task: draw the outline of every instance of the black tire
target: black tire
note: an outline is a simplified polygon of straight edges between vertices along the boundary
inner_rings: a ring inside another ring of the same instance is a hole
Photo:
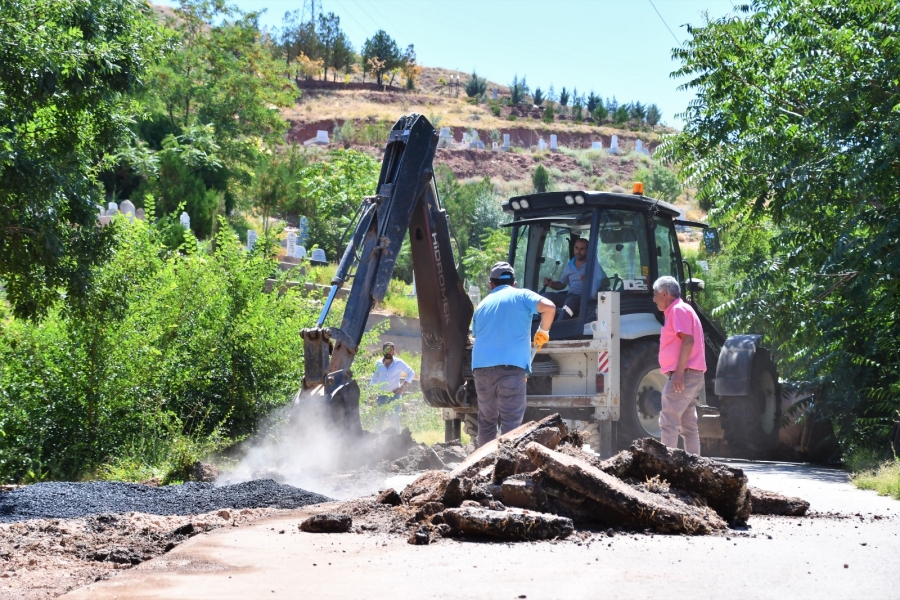
[[[760,347],[755,353],[751,370],[750,392],[748,396],[719,396],[721,421],[731,457],[761,460],[774,459],[777,445],[781,415],[780,389],[775,365],[768,350]]]
[[[627,449],[634,440],[649,437],[660,438],[660,432],[658,422],[659,412],[657,401],[661,407],[661,395],[658,399],[653,392],[661,392],[667,378],[659,371],[659,339],[644,339],[635,341],[621,342],[620,375],[621,393],[620,418],[617,425],[616,442],[617,449]]]

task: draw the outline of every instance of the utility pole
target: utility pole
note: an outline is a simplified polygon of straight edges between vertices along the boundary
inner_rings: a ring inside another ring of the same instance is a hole
[[[311,22],[315,28],[315,22],[318,14],[322,12],[321,0],[303,0],[303,7],[301,13],[301,23]]]

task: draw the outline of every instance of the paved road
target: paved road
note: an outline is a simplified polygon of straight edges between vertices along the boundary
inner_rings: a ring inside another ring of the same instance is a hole
[[[113,579],[71,593],[64,598],[206,599],[237,598],[348,598],[545,599],[721,598],[808,599],[864,598],[868,600],[900,599],[900,502],[852,488],[843,472],[794,464],[731,462],[745,469],[753,486],[807,498],[816,513],[838,513],[842,516],[782,517],[752,517],[748,529],[710,537],[596,535],[588,543],[477,543],[447,540],[425,547],[410,546],[397,536],[304,534],[297,531],[299,521],[322,507],[311,507],[281,518],[238,529],[229,528],[198,536],[160,558],[148,562]]]

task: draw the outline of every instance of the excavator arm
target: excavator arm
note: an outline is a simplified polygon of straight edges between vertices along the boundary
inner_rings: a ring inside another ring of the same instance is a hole
[[[376,194],[363,200],[358,221],[332,281],[332,287],[315,327],[302,331],[306,369],[299,401],[324,407],[331,424],[350,433],[361,433],[359,413],[360,388],[352,376],[351,365],[358,351],[369,315],[374,305],[385,297],[405,235],[409,233],[415,275],[423,344],[421,385],[426,402],[434,406],[457,406],[466,403],[463,365],[469,325],[473,312],[472,303],[465,292],[454,262],[446,212],[441,208],[433,177],[433,162],[438,136],[431,124],[423,116],[414,114],[401,118],[392,128],[385,151]],[[323,327],[339,288],[352,277],[352,283],[340,328]]]

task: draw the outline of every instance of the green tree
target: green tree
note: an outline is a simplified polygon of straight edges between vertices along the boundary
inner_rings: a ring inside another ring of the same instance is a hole
[[[128,99],[141,83],[161,36],[145,5],[137,0],[73,0],[65,3],[48,0],[24,0],[0,4],[0,192],[0,273],[8,300],[18,316],[41,316],[63,290],[70,301],[85,297],[90,288],[91,268],[106,259],[110,250],[111,232],[96,227],[97,205],[103,198],[96,176],[126,139],[132,108]]]
[[[586,106],[588,113],[593,114],[596,108],[602,104],[602,97],[595,95],[592,89],[587,98]]]
[[[323,58],[322,53],[322,44],[315,27],[315,21],[311,19],[306,21],[299,20],[303,17],[301,10],[297,10],[286,12],[282,22],[282,26],[279,32],[279,49],[286,61],[288,68],[295,62],[301,54],[311,59],[315,60]]]
[[[670,203],[674,203],[682,192],[682,186],[677,176],[669,169],[660,165],[658,165],[651,169],[642,168],[635,171],[634,180],[643,182],[645,187],[645,195],[665,201]]]
[[[650,104],[646,109],[646,121],[651,127],[655,127],[660,121],[662,115],[660,110],[656,104]]]
[[[402,55],[395,41],[383,30],[378,30],[375,35],[364,42],[361,55],[364,73],[369,71],[373,58],[379,66],[373,72],[377,82],[381,83],[385,74],[395,69],[403,66]]]
[[[545,102],[545,97],[542,90],[539,87],[535,89],[533,96],[533,104],[536,106],[540,106]]]
[[[568,105],[570,98],[570,94],[564,86],[560,92],[559,99],[559,104],[564,107]]]
[[[297,94],[295,85],[284,76],[284,67],[273,58],[271,42],[259,32],[255,14],[245,14],[209,1],[190,2],[185,0],[177,12],[179,19],[172,24],[174,41],[179,48],[150,72],[145,91],[140,97],[147,115],[138,125],[138,134],[151,152],[163,151],[163,140],[170,135],[183,140],[182,145],[192,146],[193,132],[210,131],[217,149],[218,169],[194,170],[194,175],[201,178],[207,190],[222,197],[224,213],[229,214],[247,194],[262,146],[280,143],[288,125],[276,108],[292,105]],[[202,215],[189,211],[196,234],[202,236],[211,234],[219,206],[205,201]],[[172,185],[164,180],[172,171],[159,170],[155,179],[143,173],[150,181],[140,189],[145,193],[153,193],[163,200],[159,208],[164,213],[172,208],[164,189]],[[209,224],[207,229],[194,227],[195,223]],[[127,185],[117,192],[127,193]]]
[[[474,70],[469,81],[465,84],[464,89],[468,97],[480,97],[486,93],[487,85],[486,79],[478,77]]]
[[[722,309],[736,329],[758,328],[777,350],[783,375],[805,381],[816,393],[815,409],[832,418],[845,447],[858,443],[885,446],[900,403],[900,354],[895,349],[900,330],[900,304],[896,282],[900,272],[900,197],[897,193],[900,168],[900,120],[897,113],[900,102],[900,47],[897,43],[900,5],[891,0],[805,0],[758,0],[727,17],[688,29],[692,39],[672,53],[683,65],[674,75],[687,78],[686,88],[697,94],[684,115],[684,132],[664,143],[662,155],[683,165],[683,176],[697,187],[698,197],[715,204],[714,218],[728,236],[739,239],[743,232],[764,228],[772,232],[755,264],[745,266],[734,303]]]
[[[341,238],[365,195],[371,196],[375,192],[381,165],[367,154],[358,151],[341,149],[330,152],[326,160],[308,164],[296,174],[296,192],[284,205],[286,211],[296,215],[306,215],[310,222],[310,233],[309,244],[322,248],[331,260],[338,259],[343,249],[340,245]]]
[[[353,62],[354,58],[353,48],[340,26],[340,18],[332,12],[326,15],[320,14],[318,20],[318,37],[321,47],[322,57],[326,68],[323,74],[323,81],[326,77],[327,69],[331,68],[333,72],[333,80],[336,80],[337,72]]]
[[[629,110],[629,117],[637,123],[642,124],[646,117],[646,107],[638,101],[636,101],[630,105]]]
[[[542,193],[548,191],[550,183],[549,173],[543,165],[538,165],[533,174],[532,178],[533,188],[535,192]]]
[[[517,106],[524,102],[526,96],[530,91],[526,81],[526,77],[524,75],[520,80],[516,74],[513,81],[509,86],[510,92],[510,101],[513,106]]]
[[[542,114],[542,122],[547,123],[553,123],[555,118],[556,112],[552,104],[548,104],[545,108]]]

